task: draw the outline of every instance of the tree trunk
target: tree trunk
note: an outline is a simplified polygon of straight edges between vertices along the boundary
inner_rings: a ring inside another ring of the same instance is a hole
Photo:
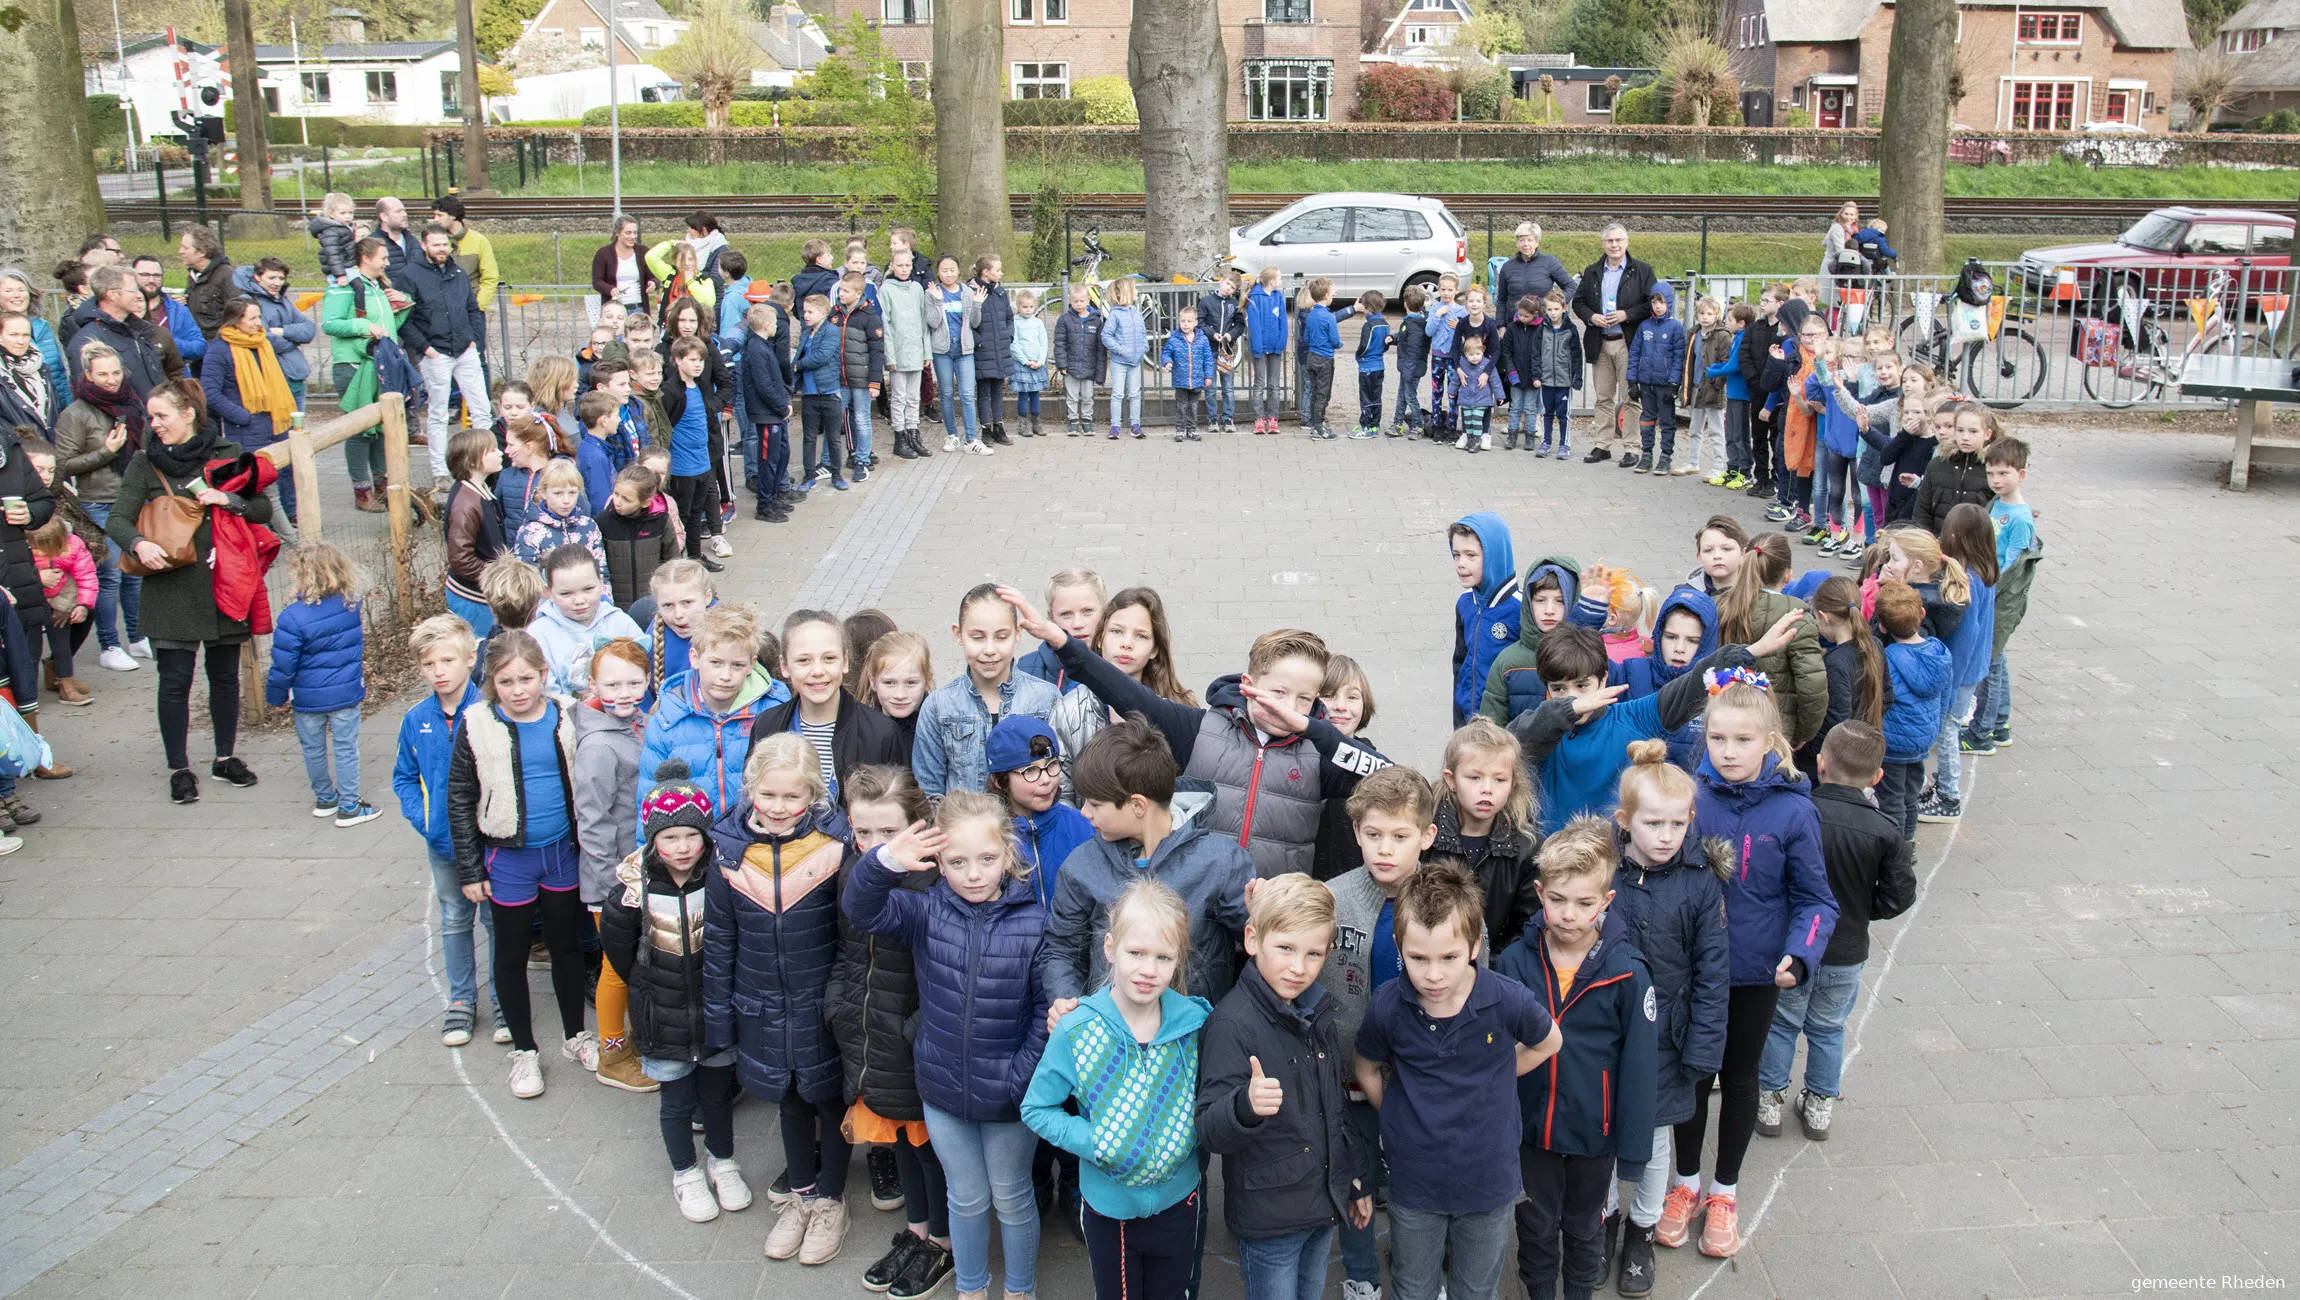
[[[0,28],[0,170],[16,200],[0,204],[0,264],[45,268],[74,253],[83,239],[104,227],[104,217],[85,119],[82,70],[74,9],[70,0],[19,0],[27,15],[13,33]]]
[[[460,73],[460,99],[464,128],[465,175],[462,190],[465,195],[494,195],[488,165],[488,148],[483,99],[479,87],[474,0],[456,0],[456,24]],[[492,309],[492,304],[482,304],[483,310]]]
[[[963,265],[983,254],[1003,255],[1013,232],[1007,187],[1003,103],[1005,83],[1002,0],[942,0],[934,22],[932,83],[935,114],[936,184],[935,251],[959,257]]]
[[[228,52],[231,71],[239,173],[240,207],[247,211],[268,211],[273,207],[261,85],[249,0],[225,0]]]
[[[1951,114],[1948,91],[1956,48],[1957,0],[1899,0],[1894,9],[1882,134],[1893,146],[1883,152],[1880,169],[1881,212],[1890,224],[1893,242],[1901,254],[1901,270],[1916,274],[1945,273],[1945,173],[1948,157]]]
[[[725,134],[729,128],[730,116],[731,92],[714,91],[706,95],[704,103],[706,122],[710,135],[707,149],[709,165],[715,167],[725,166],[727,162]]]
[[[1145,274],[1153,280],[1198,273],[1227,252],[1230,223],[1227,206],[1227,63],[1216,0],[1135,0],[1127,60],[1140,120],[1139,140],[1145,175]]]

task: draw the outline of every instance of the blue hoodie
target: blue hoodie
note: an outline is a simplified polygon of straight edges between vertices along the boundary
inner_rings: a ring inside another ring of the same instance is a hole
[[[1098,836],[1091,822],[1074,807],[1058,800],[1043,812],[1019,814],[1013,818],[1013,833],[1023,861],[1030,870],[1029,883],[1039,904],[1051,912],[1060,869],[1075,849]]]
[[[1689,340],[1684,324],[1676,318],[1676,296],[1666,281],[1657,281],[1652,294],[1668,304],[1669,315],[1650,317],[1639,325],[1626,353],[1628,383],[1677,387],[1681,380]]]
[[[1966,566],[1971,595],[1964,614],[1947,642],[1955,667],[1954,683],[1959,689],[1977,686],[1990,672],[1995,619],[1996,594],[1994,587],[1982,581],[1978,573]]]
[[[1081,1195],[1098,1213],[1116,1220],[1146,1218],[1179,1203],[1199,1187],[1195,1116],[1199,1032],[1211,1011],[1211,1003],[1167,989],[1162,995],[1160,1027],[1149,1044],[1137,1043],[1107,988],[1090,996],[1060,1022],[1049,1037],[1020,1109],[1024,1123],[1050,1142],[1079,1156]],[[1078,1114],[1063,1108],[1075,1096]]]
[[[1716,650],[1718,617],[1713,599],[1690,586],[1680,586],[1662,602],[1654,623],[1654,648],[1647,656],[1614,664],[1610,681],[1630,686],[1624,698],[1635,699],[1654,694]],[[1672,667],[1662,660],[1661,636],[1672,613],[1688,612],[1700,620],[1703,632],[1692,659],[1683,667]],[[1691,772],[1699,762],[1704,745],[1704,727],[1698,716],[1685,725],[1663,734],[1669,746],[1669,761]]]
[[[1729,401],[1748,401],[1750,397],[1748,382],[1740,367],[1741,351],[1747,330],[1743,327],[1733,332],[1731,350],[1726,360],[1705,368],[1704,377],[1708,379],[1724,378],[1725,382],[1725,395]]]
[[[1928,636],[1913,645],[1888,640],[1881,646],[1887,671],[1886,707],[1882,725],[1886,743],[1885,761],[1892,763],[1922,763],[1941,732],[1941,719],[1954,688],[1953,654],[1939,639]]]
[[[1285,350],[1288,336],[1290,314],[1288,296],[1281,290],[1257,286],[1247,292],[1245,299],[1246,331],[1251,353],[1258,356],[1282,354]]]
[[[1454,725],[1458,728],[1478,709],[1492,664],[1502,651],[1519,640],[1521,604],[1511,536],[1505,521],[1495,512],[1481,511],[1462,516],[1454,526],[1469,528],[1483,549],[1483,571],[1476,588],[1463,591],[1456,600],[1453,697]]]
[[[1825,869],[1818,816],[1809,797],[1810,784],[1776,756],[1768,754],[1757,777],[1744,783],[1727,783],[1705,756],[1697,771],[1693,834],[1726,841],[1732,872],[1725,889],[1731,986],[1770,986],[1783,955],[1802,961],[1801,981],[1819,968],[1839,912]]]

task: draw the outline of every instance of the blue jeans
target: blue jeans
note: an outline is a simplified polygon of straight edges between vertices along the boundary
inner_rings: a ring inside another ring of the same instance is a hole
[[[1422,412],[1420,404],[1420,387],[1424,376],[1418,374],[1409,375],[1401,371],[1399,378],[1399,387],[1393,413],[1393,427],[1401,435],[1408,431],[1418,431],[1422,423]]]
[[[872,398],[868,387],[847,387],[842,390],[848,425],[848,452],[851,465],[861,466],[869,464],[872,435]]]
[[[1129,425],[1138,429],[1142,423],[1143,379],[1140,364],[1127,365],[1113,360],[1109,366],[1110,418],[1113,428]],[[1128,418],[1123,420],[1119,417],[1122,407],[1128,411]]]
[[[1392,1202],[1389,1209],[1392,1246],[1392,1289],[1393,1300],[1436,1300],[1442,1286],[1448,1300],[1496,1300],[1508,1241],[1514,1225],[1512,1204],[1485,1211],[1459,1214],[1410,1209]]]
[[[441,943],[450,1003],[470,1007],[476,1005],[477,981],[476,948],[473,926],[475,916],[488,932],[491,954],[494,942],[492,909],[470,901],[463,895],[454,862],[434,851],[427,851],[440,915]],[[495,1023],[502,1023],[499,1005],[494,1014]]]
[[[1234,421],[1235,414],[1234,371],[1224,371],[1217,367],[1212,383],[1204,389],[1204,404],[1207,423],[1211,424],[1217,420],[1227,422]]]
[[[2009,723],[2010,698],[2009,693],[2009,667],[2005,655],[2000,652],[1993,656],[1990,672],[1977,695],[1975,713],[1970,729],[1976,735],[1993,732]]]
[[[989,1287],[989,1241],[991,1216],[994,1205],[1000,1225],[1006,1291],[1025,1295],[1034,1292],[1040,1225],[1030,1171],[1038,1137],[1020,1122],[974,1124],[928,1105],[923,1108],[934,1151],[943,1165],[948,1191],[952,1246],[959,1292],[980,1291]]]
[[[317,806],[333,802],[340,812],[359,807],[359,758],[357,742],[361,710],[357,704],[326,712],[295,711],[293,720]],[[331,780],[329,760],[332,751],[334,770]]]
[[[1834,1098],[1840,1095],[1846,1023],[1860,989],[1863,963],[1820,966],[1798,987],[1781,991],[1760,1064],[1759,1085],[1763,1091],[1783,1091],[1788,1088],[1798,1035],[1803,1032],[1808,1048],[1804,1078],[1806,1091],[1818,1096]]]
[[[1827,527],[1832,531],[1850,530],[1855,521],[1846,504],[1847,489],[1852,486],[1855,459],[1837,454],[1822,443],[1816,447],[1816,470],[1813,514],[1816,525]]]
[[[124,616],[125,640],[139,639],[141,577],[121,573],[117,563],[121,553],[116,543],[107,541],[106,554],[98,562],[99,592],[95,610],[96,631],[101,649],[119,648],[123,639],[121,628],[116,622],[116,614]],[[89,503],[83,507],[100,529],[107,525],[113,503]]]
[[[1649,457],[1654,453],[1656,431],[1659,436],[1659,455],[1664,458],[1673,457],[1676,425],[1676,386],[1672,383],[1644,383],[1637,386],[1640,411],[1640,448],[1642,454]]]
[[[942,421],[948,437],[962,436],[961,412],[963,415],[963,437],[966,442],[979,441],[975,393],[976,387],[974,358],[970,355],[954,357],[944,353],[933,358]]]
[[[1965,721],[1973,710],[1976,688],[1972,686],[1959,686],[1952,692],[1934,748],[1936,766],[1934,788],[1937,796],[1954,801],[1961,797],[1961,756],[1959,737]]]
[[[1542,390],[1529,386],[1512,385],[1509,390],[1509,399],[1507,428],[1510,433],[1523,433],[1530,436],[1535,429],[1540,410]]]
[[[1331,1225],[1267,1239],[1240,1239],[1236,1241],[1238,1263],[1247,1300],[1318,1300],[1324,1294],[1329,1255],[1336,1229]]]

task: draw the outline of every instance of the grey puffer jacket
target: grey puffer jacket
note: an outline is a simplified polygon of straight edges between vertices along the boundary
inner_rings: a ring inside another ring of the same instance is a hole
[[[1060,697],[1048,719],[1048,725],[1056,737],[1062,762],[1060,799],[1075,806],[1078,802],[1071,774],[1072,766],[1086,745],[1110,723],[1110,708],[1092,690],[1071,690]]]
[[[929,310],[925,288],[919,282],[886,280],[879,287],[880,314],[883,318],[885,365],[891,371],[917,371],[925,369],[932,356],[946,352],[949,345],[947,318],[938,310]]]
[[[570,709],[575,737],[571,773],[577,838],[581,853],[579,891],[586,906],[598,906],[617,885],[617,872],[637,834],[639,788],[654,785],[651,773],[643,780],[639,770],[646,713],[636,711],[631,719],[619,719],[589,700]]]

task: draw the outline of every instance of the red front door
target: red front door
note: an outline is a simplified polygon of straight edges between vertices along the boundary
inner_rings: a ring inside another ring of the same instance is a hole
[[[1818,96],[1819,108],[1816,121],[1821,128],[1834,129],[1844,127],[1845,93],[1842,89],[1821,89]]]

